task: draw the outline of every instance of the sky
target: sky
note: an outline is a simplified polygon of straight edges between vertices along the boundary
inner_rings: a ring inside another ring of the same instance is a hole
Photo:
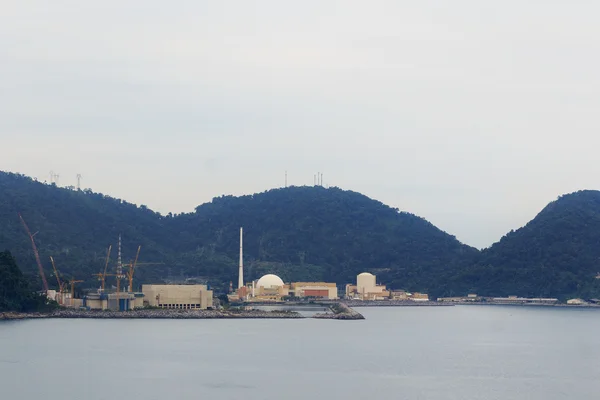
[[[509,231],[525,225],[549,202],[568,192],[599,188],[600,104],[600,2],[588,0],[422,1],[305,0],[301,2],[267,1],[183,1],[133,0],[123,1],[3,0],[0,15],[0,170],[23,173],[47,181],[51,170],[59,174],[59,186],[76,185],[76,174],[82,174],[82,186],[166,213],[190,212],[198,205],[224,194],[243,195],[284,186],[286,170],[289,185],[313,185],[314,174],[322,172],[325,185],[352,190],[425,218],[465,243],[480,248],[488,247]]]

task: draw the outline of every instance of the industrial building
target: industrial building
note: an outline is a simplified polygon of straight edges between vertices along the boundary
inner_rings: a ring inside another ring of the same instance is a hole
[[[232,287],[228,297],[230,301],[234,301],[279,302],[292,297],[305,298],[338,299],[338,291],[335,283],[319,282],[295,282],[287,285],[280,277],[274,274],[267,274],[255,281],[244,284],[243,251],[243,229],[240,227],[240,239],[239,262],[238,284],[237,291],[234,292]]]
[[[501,304],[553,304],[558,303],[558,298],[526,298],[515,296],[509,296],[507,297],[495,297],[490,299],[492,303]]]
[[[205,309],[213,307],[213,291],[208,289],[208,285],[156,285],[150,284],[148,285],[142,285],[143,301],[142,305],[167,309]]]
[[[348,284],[346,286],[345,296],[347,299],[371,301],[376,300],[394,300],[401,301],[403,300],[419,302],[424,302],[429,301],[428,294],[422,293],[410,293],[403,290],[388,290],[385,285],[377,285],[376,280],[376,275],[366,272],[357,275],[357,281],[356,285]]]
[[[240,288],[236,292],[229,295],[230,301],[235,301],[242,300],[252,302],[279,302],[290,298],[334,300],[338,298],[338,290],[335,283],[323,282],[293,282],[287,285],[279,276],[272,274],[267,274],[255,281],[251,282]]]
[[[289,293],[291,297],[306,298],[317,298],[321,299],[334,300],[338,298],[337,287],[336,283],[316,282],[294,282],[290,284]]]
[[[376,276],[367,272],[363,272],[357,276],[357,284],[355,285],[350,284],[346,285],[346,297],[350,299],[367,300],[383,300],[390,297],[390,292],[387,290],[385,285],[376,285]]]
[[[111,293],[99,292],[97,293],[91,293],[84,296],[82,306],[92,310],[112,310],[125,311],[132,310],[136,308],[142,308],[144,305],[144,297],[143,293],[128,293],[124,292],[118,293]]]

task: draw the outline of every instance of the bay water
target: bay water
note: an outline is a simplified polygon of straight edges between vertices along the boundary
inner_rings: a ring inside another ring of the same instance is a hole
[[[124,399],[166,400],[177,399],[242,399],[246,400],[303,399],[503,399],[544,400],[600,398],[600,310],[546,307],[492,306],[456,306],[452,307],[371,307],[357,308],[367,319],[362,321],[308,320],[33,320],[0,322],[0,398],[9,400]]]

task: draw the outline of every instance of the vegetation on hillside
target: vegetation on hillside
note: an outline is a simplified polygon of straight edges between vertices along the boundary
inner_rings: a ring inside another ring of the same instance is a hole
[[[141,266],[136,274],[136,283],[164,280],[169,277],[200,277],[208,280],[213,287],[225,289],[231,280],[236,281],[239,244],[239,227],[244,226],[244,247],[247,279],[254,279],[267,272],[277,273],[287,280],[323,280],[334,281],[341,285],[355,280],[356,274],[365,270],[374,271],[384,282],[414,290],[431,290],[436,276],[442,271],[455,269],[466,256],[471,257],[477,254],[476,250],[460,243],[422,218],[388,207],[361,194],[336,188],[310,187],[291,187],[243,197],[221,196],[187,214],[164,216],[123,201],[89,191],[74,191],[40,183],[20,175],[1,173],[0,181],[0,247],[10,248],[28,271],[35,272],[35,262],[31,248],[17,215],[20,211],[33,232],[39,231],[36,238],[41,257],[50,276],[49,256],[53,256],[62,275],[86,280],[87,287],[98,285],[90,275],[103,269],[106,247],[113,244],[113,271],[117,234],[123,233],[123,252],[125,262],[133,258],[137,245],[142,244],[141,262],[161,262],[165,264]]]
[[[464,293],[468,291],[497,295],[517,295],[535,297],[558,297],[562,299],[574,297],[595,298],[600,297],[600,279],[597,279],[600,271],[600,191],[581,191],[560,197],[547,206],[530,222],[522,228],[509,233],[490,248],[483,251],[477,263],[465,266],[459,273],[448,277],[448,287],[455,293]]]
[[[587,191],[566,195],[551,203],[532,221],[524,227],[508,234],[490,248],[482,251],[466,246],[420,217],[394,209],[361,194],[336,188],[310,187],[289,187],[241,197],[220,196],[186,214],[163,216],[148,209],[87,190],[77,191],[40,183],[22,175],[0,173],[0,248],[10,249],[26,272],[36,274],[35,261],[30,243],[17,215],[21,212],[35,236],[49,283],[56,286],[49,260],[52,255],[63,278],[85,279],[84,287],[95,287],[99,284],[91,275],[103,270],[107,245],[114,245],[109,270],[114,273],[117,235],[123,234],[123,260],[127,262],[133,258],[138,245],[142,245],[141,262],[161,263],[143,265],[136,271],[135,284],[192,278],[207,282],[218,291],[226,291],[230,281],[236,282],[239,245],[239,227],[244,227],[245,278],[254,280],[265,273],[276,273],[286,281],[309,280],[331,280],[341,285],[354,281],[357,273],[367,271],[377,274],[378,280],[396,289],[427,292],[434,296],[463,295],[469,292],[492,296],[510,295],[556,297],[600,297],[600,279],[595,278],[600,269],[600,191]]]
[[[41,312],[48,311],[56,307],[56,303],[48,301],[46,296],[38,294],[31,288],[30,283],[18,267],[10,252],[0,252],[0,312],[10,311],[21,312]]]

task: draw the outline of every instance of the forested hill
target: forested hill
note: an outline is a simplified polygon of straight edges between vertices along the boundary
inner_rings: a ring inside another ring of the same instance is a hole
[[[530,222],[523,228],[510,232],[490,248],[483,251],[479,262],[467,268],[450,279],[449,286],[458,293],[466,291],[499,295],[513,295],[568,298],[578,296],[586,298],[600,297],[600,279],[595,279],[600,271],[600,191],[581,191],[563,196],[548,205]]]
[[[276,270],[288,279],[325,279],[343,283],[354,282],[356,274],[366,270],[373,271],[384,281],[398,287],[409,287],[413,290],[428,290],[441,272],[456,269],[464,259],[475,256],[478,251],[460,243],[452,236],[440,230],[425,220],[414,215],[394,209],[361,194],[336,188],[310,187],[291,187],[243,197],[223,196],[198,207],[195,213],[180,216],[169,222],[175,226],[170,230],[179,232],[176,250],[183,252],[195,248],[194,257],[201,259],[215,253],[236,256],[238,249],[238,227],[243,226],[245,231],[244,252],[260,270],[251,278],[267,271],[262,264],[276,261],[288,265],[287,270]]]
[[[265,272],[279,273],[285,280],[331,280],[341,284],[354,281],[356,273],[367,270],[377,273],[384,282],[412,290],[433,290],[441,273],[449,273],[477,255],[478,251],[460,243],[422,218],[393,209],[358,193],[333,188],[311,187],[291,187],[243,197],[221,196],[188,214],[162,216],[147,209],[89,191],[76,191],[39,183],[21,175],[0,173],[0,248],[12,251],[22,268],[28,272],[35,272],[35,262],[29,241],[17,215],[21,212],[35,237],[50,285],[54,283],[48,256],[54,256],[61,274],[87,280],[85,285],[93,287],[96,283],[90,274],[102,271],[106,249],[110,243],[114,249],[111,264],[113,270],[117,235],[122,232],[124,261],[133,258],[137,246],[142,245],[141,262],[160,262],[164,264],[142,266],[136,273],[137,282],[161,280],[172,275],[187,277],[205,277],[216,287],[236,280],[240,225],[244,227],[246,278],[253,279]]]
[[[97,286],[92,274],[103,270],[106,247],[114,245],[109,269],[114,273],[118,233],[123,234],[123,260],[128,261],[134,257],[137,246],[142,245],[140,263],[161,263],[143,265],[137,270],[135,283],[191,278],[208,281],[216,290],[225,289],[230,281],[236,281],[239,245],[239,227],[244,226],[245,274],[248,281],[268,272],[275,273],[287,281],[308,280],[328,280],[343,284],[353,282],[357,273],[367,271],[377,274],[378,280],[397,289],[427,291],[433,295],[463,295],[469,291],[489,296],[509,295],[555,297],[600,297],[600,279],[595,278],[600,269],[600,191],[584,191],[566,195],[551,203],[523,228],[508,234],[490,248],[480,252],[463,244],[420,217],[394,209],[361,194],[336,188],[310,187],[290,187],[242,197],[220,196],[186,214],[163,216],[146,208],[89,191],[77,191],[40,183],[21,175],[0,173],[0,250],[10,250],[26,273],[35,274],[37,269],[30,243],[18,217],[21,212],[36,239],[49,283],[56,286],[49,259],[52,255],[65,278],[85,279],[83,287]]]

